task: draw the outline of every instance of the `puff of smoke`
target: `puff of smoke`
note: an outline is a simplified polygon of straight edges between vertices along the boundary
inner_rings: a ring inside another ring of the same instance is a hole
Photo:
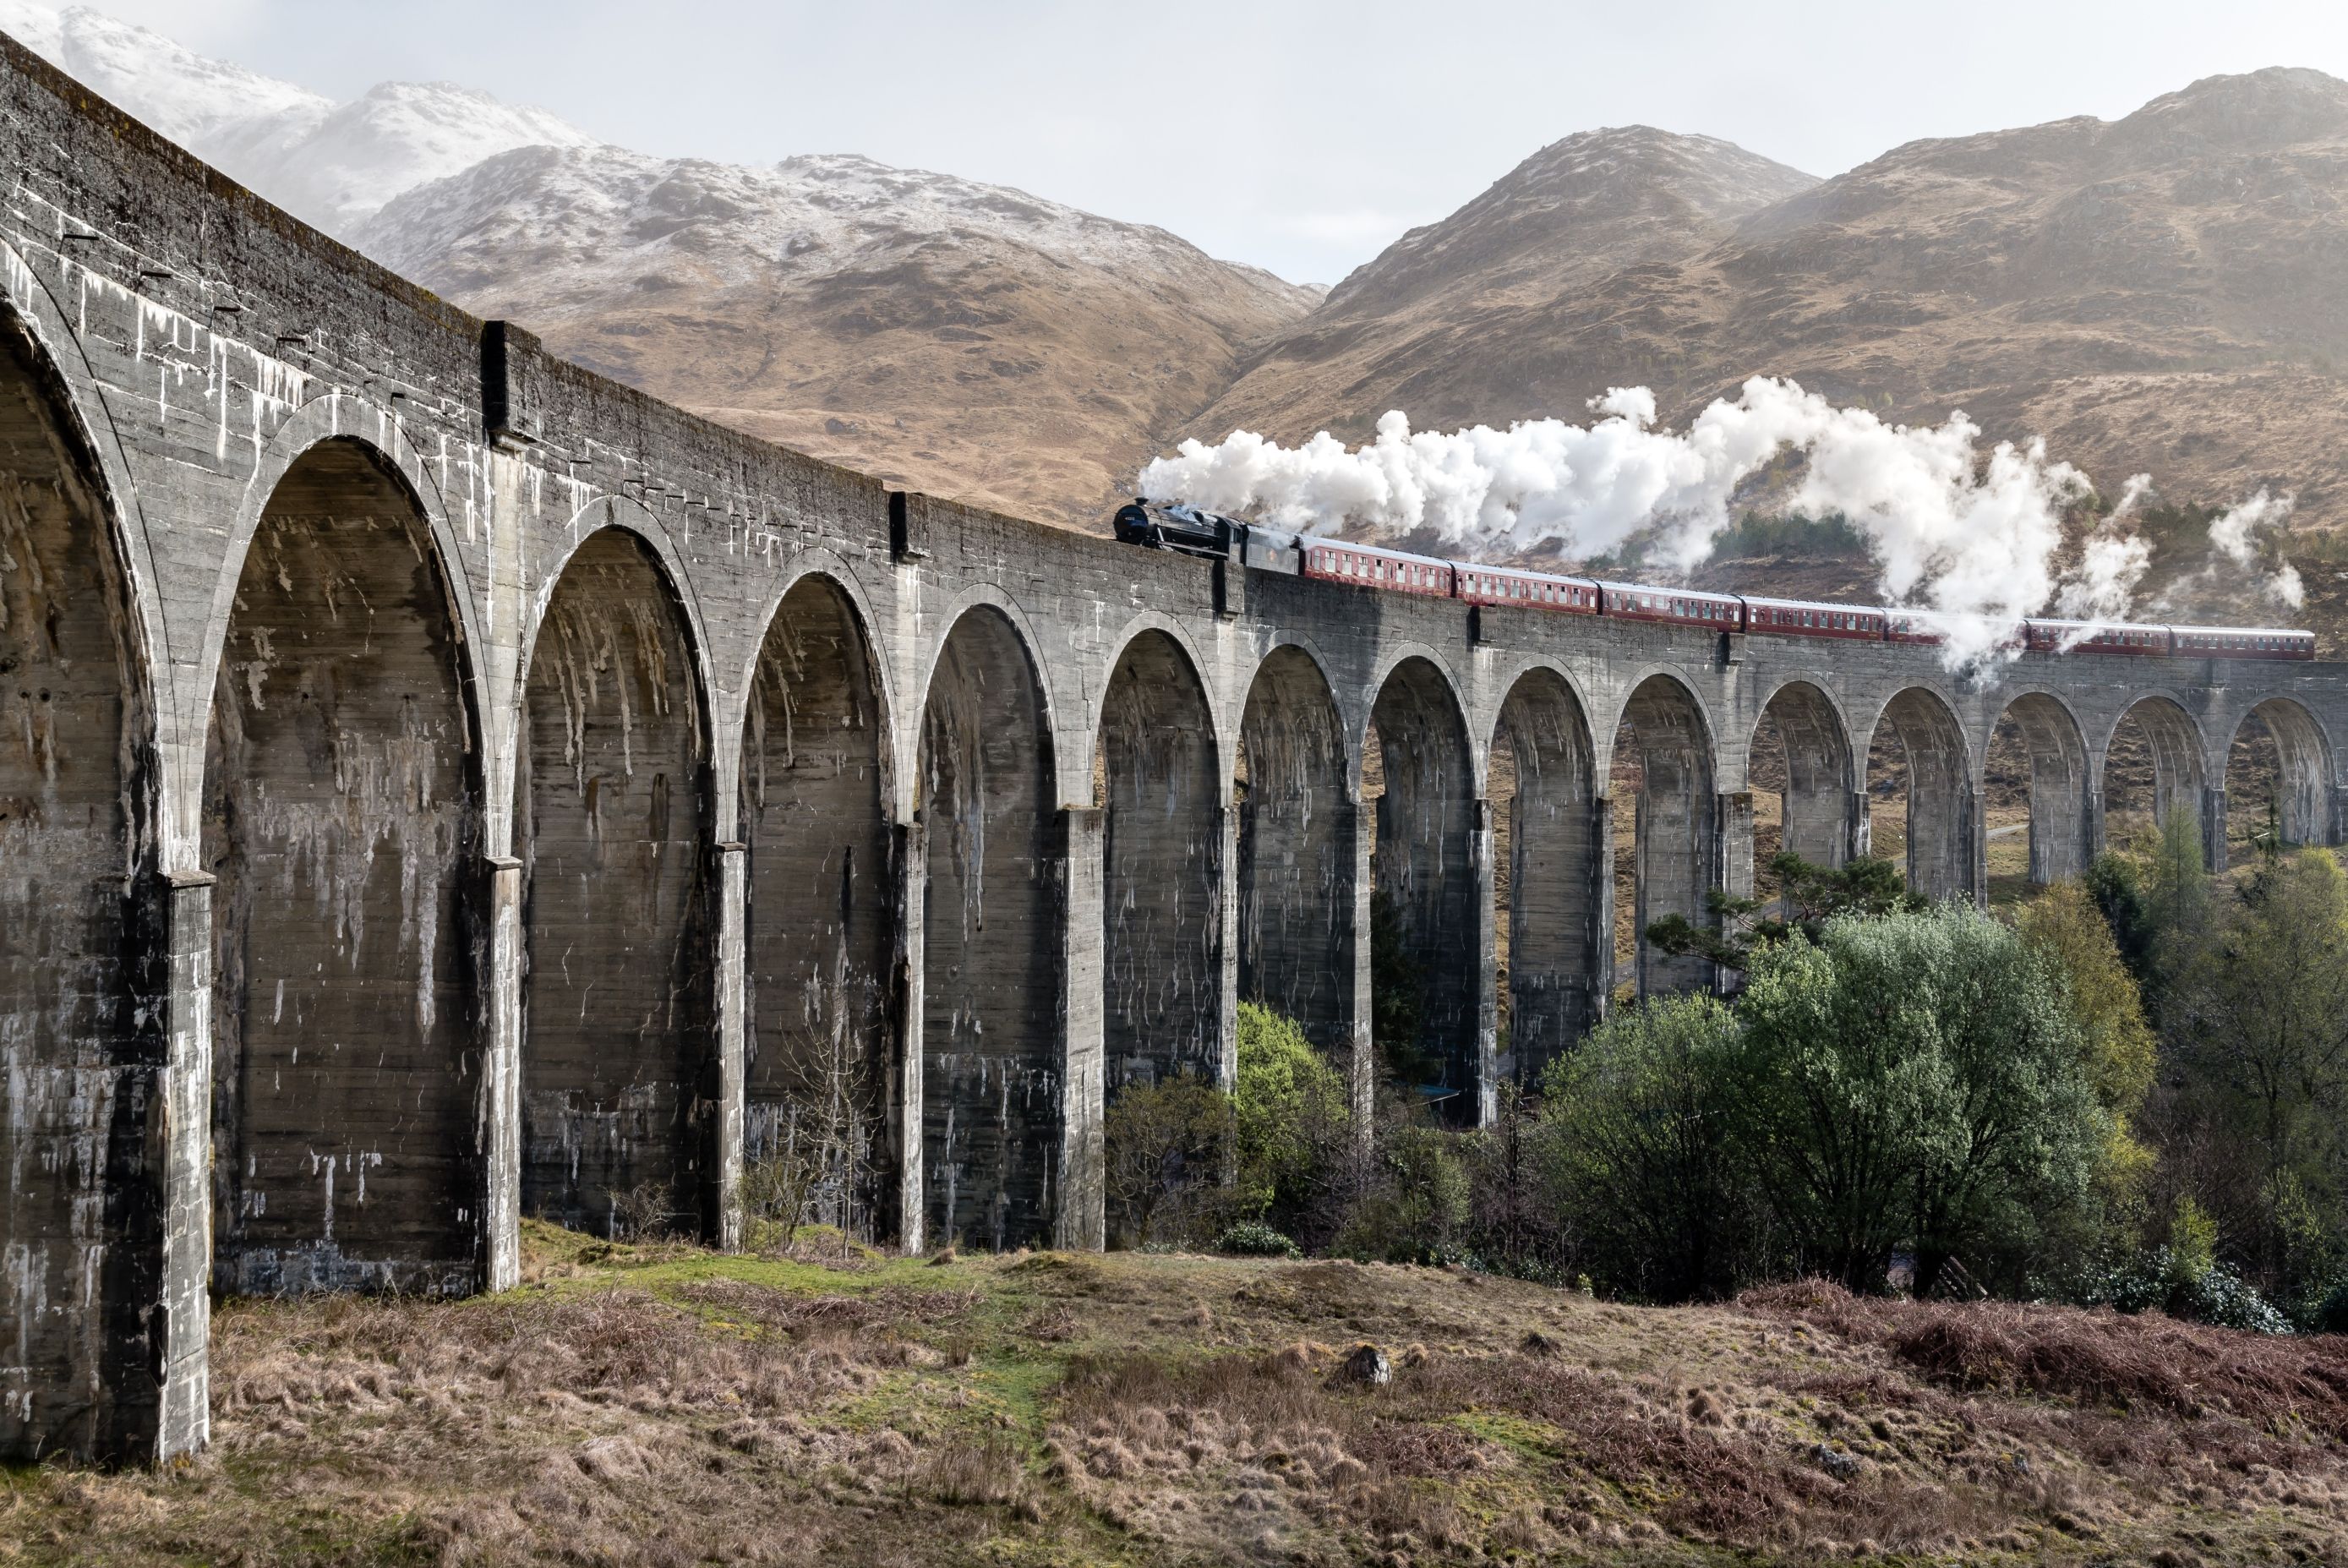
[[[2262,486],[2254,495],[2211,521],[2207,533],[2213,549],[2236,566],[2256,573],[2259,566],[2259,550],[2254,535],[2261,528],[2280,528],[2292,511],[2295,498],[2288,493],[2276,497]],[[2286,562],[2261,577],[2259,586],[2261,596],[2293,610],[2304,605],[2304,586],[2298,571]]]
[[[1868,539],[1890,599],[1922,603],[1954,617],[1944,654],[1953,667],[2011,653],[2013,624],[2062,593],[2086,616],[2117,617],[2144,567],[2142,546],[2116,535],[2058,580],[2064,511],[2093,492],[2078,469],[2048,458],[2043,443],[1998,443],[1982,455],[1978,427],[1960,411],[1936,428],[1888,424],[1868,410],[1838,407],[1788,379],[1753,377],[1734,398],[1715,399],[1683,432],[1656,428],[1655,397],[1646,387],[1616,388],[1592,402],[1589,426],[1548,419],[1449,432],[1414,431],[1399,410],[1380,418],[1375,441],[1351,450],[1325,432],[1292,449],[1241,430],[1214,447],[1192,439],[1143,469],[1138,490],[1225,511],[1256,510],[1273,524],[1325,533],[1351,525],[1377,536],[1426,531],[1473,553],[1521,550],[1553,538],[1574,558],[1610,552],[1643,531],[1657,530],[1666,559],[1682,568],[1701,562],[1727,526],[1737,487],[1785,452],[1807,459],[1786,509],[1815,515],[1840,512]]]

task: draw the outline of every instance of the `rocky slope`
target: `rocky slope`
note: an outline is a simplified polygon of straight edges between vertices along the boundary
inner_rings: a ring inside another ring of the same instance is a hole
[[[1094,503],[1227,380],[1248,341],[1303,316],[1316,296],[1260,271],[1218,262],[1164,231],[1110,221],[1014,191],[848,156],[802,157],[766,169],[655,159],[611,148],[534,148],[507,152],[403,195],[355,232],[360,248],[472,310],[522,320],[560,353],[738,428],[922,489],[1071,522],[1096,521]]]
[[[2262,482],[2298,492],[2302,523],[2348,521],[2348,83],[2307,69],[2208,78],[2113,123],[2088,119],[1905,146],[1822,184],[1725,161],[1735,150],[1636,130],[1571,139],[1529,162],[1457,214],[1395,245],[1334,293],[1324,309],[1274,343],[1190,428],[1211,439],[1240,425],[1293,440],[1322,428],[1358,439],[1385,408],[1404,407],[1420,427],[1550,414],[1578,418],[1586,399],[1618,383],[1650,384],[1674,421],[1754,374],[1776,374],[1895,418],[1936,421],[1961,406],[1997,436],[2041,435],[2111,491],[2132,471],[2151,470],[2169,501],[2234,501]],[[1640,208],[1648,187],[1679,197],[1689,215],[1674,222]],[[1579,143],[1611,156],[1551,158]]]

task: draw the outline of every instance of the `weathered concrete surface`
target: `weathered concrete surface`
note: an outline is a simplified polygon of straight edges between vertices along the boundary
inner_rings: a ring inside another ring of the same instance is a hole
[[[521,1054],[522,1209],[603,1235],[654,1229],[717,1230],[714,1204],[705,1215],[703,1171],[714,1166],[717,1072],[715,1033],[716,934],[708,884],[709,810],[705,738],[691,650],[659,563],[636,534],[611,528],[593,532],[565,567],[536,634],[527,691],[526,820],[520,826],[527,876],[526,1032]]]
[[[278,214],[15,48],[0,43],[0,319],[12,356],[0,371],[0,1047],[6,1059],[0,1284],[0,1451],[166,1456],[204,1440],[207,1289],[510,1284],[522,1212],[603,1231],[623,1218],[734,1236],[744,1171],[796,1137],[811,1078],[849,1130],[829,1201],[854,1226],[911,1243],[1097,1243],[1104,1114],[1116,1086],[1185,1066],[1227,1074],[1236,995],[1291,1011],[1348,1072],[1367,1125],[1372,883],[1394,896],[1427,978],[1424,1039],[1466,1120],[1566,1047],[1610,994],[1614,859],[1632,859],[1648,918],[1752,883],[1750,746],[1766,706],[1794,740],[1786,790],[1800,842],[1850,853],[1869,830],[1856,759],[1895,732],[1906,759],[1911,881],[1940,897],[1985,887],[1981,799],[1991,734],[2010,708],[2030,732],[2045,872],[2095,851],[2113,736],[2132,710],[2151,735],[2165,807],[2221,825],[2228,751],[2252,713],[2276,739],[2287,835],[2337,839],[2348,685],[2339,665],[2028,656],[1987,685],[1955,678],[1922,649],[1747,636],[1379,595],[1145,552],[931,500],[721,429],[543,355],[523,331],[469,318]],[[1495,851],[1507,811],[1511,1049],[1497,1039]],[[1602,781],[1635,752],[1641,830],[1618,844]],[[1647,963],[1648,985],[1709,984],[1700,966]],[[1373,737],[1385,793],[1363,798]]]
[[[216,686],[207,772],[204,867],[217,878],[213,1107],[215,1274],[221,1290],[262,1293],[321,1288],[471,1289],[478,1249],[479,1180],[473,1151],[473,870],[478,863],[479,805],[448,599],[414,503],[355,442],[329,441],[314,448],[278,481],[242,564]]]

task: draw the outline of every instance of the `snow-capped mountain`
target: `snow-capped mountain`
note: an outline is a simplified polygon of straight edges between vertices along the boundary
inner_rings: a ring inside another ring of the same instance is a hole
[[[592,139],[544,110],[506,104],[485,93],[448,83],[385,83],[349,104],[194,53],[168,38],[81,5],[57,11],[18,0],[0,0],[0,28],[105,97],[306,222],[346,240],[357,223],[407,189],[460,170],[484,156],[527,145],[589,146]]]
[[[347,104],[206,57],[94,10],[0,0],[0,28],[284,208],[476,312],[534,327],[559,352],[743,429],[942,494],[1097,525],[1105,496],[1235,372],[1243,346],[1304,315],[1319,296],[1252,268],[1220,263],[1163,230],[1112,221],[1009,189],[843,156],[800,157],[764,169],[654,158],[604,145],[551,115],[453,84],[386,83]]]
[[[847,155],[803,156],[764,169],[652,157],[607,147],[530,147],[503,153],[399,197],[355,232],[363,250],[471,310],[523,320],[563,355],[749,431],[932,490],[1067,519],[1097,521],[1098,500],[1234,368],[1244,345],[1309,311],[1318,295],[1255,269],[1218,262],[1166,231],[1103,218],[1010,189]]]

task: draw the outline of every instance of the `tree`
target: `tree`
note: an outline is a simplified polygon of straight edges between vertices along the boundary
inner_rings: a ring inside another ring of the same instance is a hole
[[[2268,1286],[2280,1294],[2306,1288],[2297,1257],[2325,1250],[2291,1238],[2338,1234],[2341,1214],[2342,1113],[2348,1109],[2348,878],[2329,851],[2310,849],[2261,863],[2213,920],[2210,937],[2182,955],[2169,994],[2168,1022],[2186,1075],[2186,1095],[2200,1101],[2226,1137],[2220,1147],[2244,1149],[2254,1161],[2257,1247]],[[2323,1223],[2310,1223],[2310,1211],[2326,1216]]]
[[[2140,1246],[2149,1214],[2147,1189],[2156,1157],[2135,1134],[2157,1068],[2157,1041],[2144,1014],[2137,981],[2126,961],[2105,907],[2085,882],[2065,882],[2051,886],[2020,911],[2015,922],[2025,941],[2049,963],[2062,980],[2067,1004],[2081,1031],[2084,1066],[2090,1087],[2112,1124],[2095,1171],[2096,1213],[2086,1214],[2065,1259],[2053,1260],[2057,1276],[2099,1266]]]
[[[1914,1249],[1918,1293],[1932,1291],[1950,1259],[1972,1249],[2007,1250],[2044,1215],[2080,1202],[2110,1124],[2088,1081],[2083,1039],[2053,965],[2014,931],[1964,905],[1864,918],[1846,915],[1828,921],[1816,943],[1797,933],[1756,954],[1740,1014],[1735,1088],[1743,1097],[1748,1159],[1807,1265],[1833,1274],[1855,1290],[1881,1287],[1891,1252],[1903,1242]]]
[[[1738,1237],[1751,1234],[1734,1175],[1730,1072],[1736,1055],[1737,1020],[1725,1006],[1708,995],[1662,996],[1612,1014],[1571,1053],[1553,1059],[1544,1078],[1544,1107],[1534,1140],[1540,1179],[1593,1274],[1609,1288],[1655,1300],[1673,1301],[1734,1292]]]
[[[2104,1108],[2124,1121],[2136,1118],[2153,1080],[2157,1053],[2155,1038],[2146,1019],[2137,983],[2098,903],[2082,883],[2066,882],[2049,887],[2018,913],[2017,925],[2027,943],[2050,963],[2062,980],[2073,1015],[2081,1027],[2088,1078]]]
[[[1819,866],[1789,851],[1771,858],[1768,867],[1780,882],[1780,894],[1774,900],[1733,897],[1715,888],[1707,896],[1716,929],[1698,926],[1676,913],[1651,923],[1645,933],[1650,944],[1669,954],[1702,956],[1729,970],[1749,971],[1756,952],[1798,931],[1816,942],[1828,921],[1844,914],[1871,917],[1923,906],[1924,901],[1908,891],[1900,868],[1891,861],[1861,856],[1838,867]],[[1779,913],[1765,915],[1761,912],[1773,905]]]
[[[1270,1213],[1282,1231],[1294,1230],[1297,1217],[1322,1203],[1346,1146],[1352,1112],[1344,1079],[1313,1047],[1298,1024],[1258,1004],[1239,1006],[1234,1099],[1237,1169],[1236,1212],[1252,1219]]]

